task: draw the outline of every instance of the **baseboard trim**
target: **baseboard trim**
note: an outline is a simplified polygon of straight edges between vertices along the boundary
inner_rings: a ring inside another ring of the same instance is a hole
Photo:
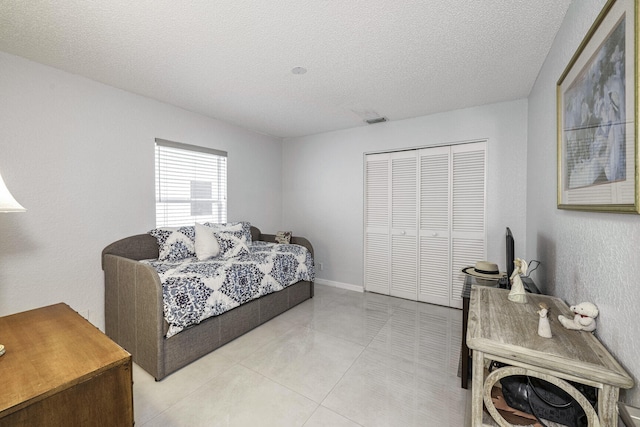
[[[326,279],[314,278],[314,283],[327,286],[358,292],[365,292],[362,286],[333,281],[327,280]]]

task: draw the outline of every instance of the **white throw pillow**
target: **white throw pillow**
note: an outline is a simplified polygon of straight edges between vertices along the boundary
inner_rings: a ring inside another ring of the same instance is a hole
[[[216,229],[202,224],[196,223],[195,226],[195,250],[196,256],[199,261],[203,261],[210,258],[217,257],[220,253],[220,246],[216,237],[215,238]]]

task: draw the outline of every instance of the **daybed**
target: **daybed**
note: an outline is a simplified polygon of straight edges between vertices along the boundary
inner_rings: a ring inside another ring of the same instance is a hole
[[[163,292],[160,276],[154,268],[141,260],[159,258],[159,248],[157,239],[148,233],[125,238],[109,245],[102,251],[102,266],[105,277],[105,331],[108,336],[132,354],[134,362],[159,380],[309,298],[314,296],[314,281],[299,281],[283,289],[246,302],[224,313],[209,318],[166,339],[168,329],[163,310]],[[261,233],[258,228],[251,226],[250,230],[252,241],[275,242],[275,235]],[[304,246],[313,255],[313,247],[306,238],[293,236],[290,243]]]

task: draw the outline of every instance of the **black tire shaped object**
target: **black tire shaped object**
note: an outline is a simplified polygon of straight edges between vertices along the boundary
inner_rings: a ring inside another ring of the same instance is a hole
[[[518,375],[512,375],[500,380],[505,401],[510,407],[533,415],[541,425],[545,425],[543,420],[555,422],[571,427],[588,427],[588,421],[584,410],[577,401],[562,389],[546,381],[533,377]],[[595,388],[575,383],[570,383],[583,394],[595,409],[597,401]]]

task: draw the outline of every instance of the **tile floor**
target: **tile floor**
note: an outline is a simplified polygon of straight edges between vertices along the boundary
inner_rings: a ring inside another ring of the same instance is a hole
[[[136,426],[307,426],[406,426],[463,427],[468,409],[469,392],[460,388],[460,381],[457,375],[462,311],[369,293],[359,293],[316,284],[316,296],[173,374],[159,382],[134,364],[134,405]]]

